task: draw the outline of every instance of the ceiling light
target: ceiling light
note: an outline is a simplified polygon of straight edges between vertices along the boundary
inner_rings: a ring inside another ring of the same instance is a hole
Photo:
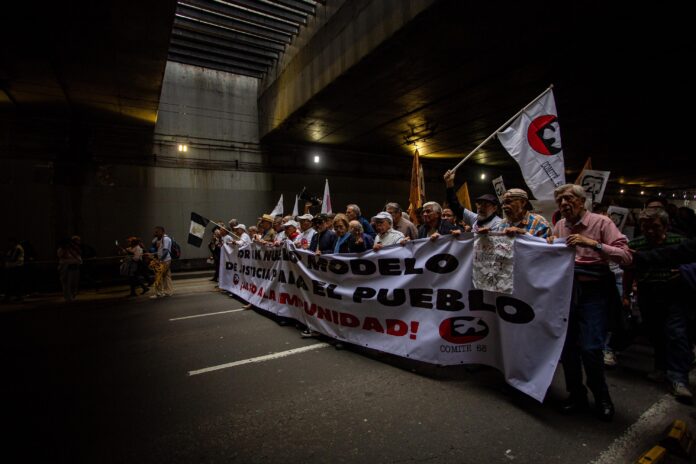
[[[320,157],[317,155],[316,154],[313,158],[314,163],[317,164],[320,162]]]

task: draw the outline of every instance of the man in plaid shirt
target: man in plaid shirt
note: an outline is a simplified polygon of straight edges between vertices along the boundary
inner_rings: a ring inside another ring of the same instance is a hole
[[[503,220],[498,224],[491,228],[479,228],[478,233],[487,233],[488,231],[503,232],[509,235],[528,233],[538,237],[545,238],[549,235],[550,227],[545,218],[540,215],[530,213],[528,209],[531,209],[527,194],[523,189],[514,188],[508,190],[504,195],[502,201],[502,207],[504,214]]]

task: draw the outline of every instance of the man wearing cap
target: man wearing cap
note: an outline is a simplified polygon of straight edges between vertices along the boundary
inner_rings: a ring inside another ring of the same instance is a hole
[[[484,194],[475,199],[475,203],[477,211],[475,213],[463,207],[458,200],[454,187],[454,179],[455,175],[453,171],[449,170],[444,175],[446,186],[447,201],[456,217],[461,217],[465,223],[471,226],[473,232],[478,232],[479,228],[494,229],[502,220],[497,214],[498,200],[496,196],[491,194]]]
[[[414,239],[418,238],[418,230],[414,224],[403,216],[403,211],[400,205],[394,202],[390,202],[385,205],[385,211],[391,214],[393,220],[392,225],[394,229],[402,233],[406,237],[410,239]]]
[[[486,233],[490,230],[503,232],[509,235],[528,233],[538,237],[545,238],[550,234],[551,230],[549,224],[543,216],[530,213],[531,206],[529,202],[527,193],[523,189],[513,188],[506,191],[503,196],[502,207],[505,217],[495,228],[485,228],[479,227],[478,233]]]
[[[294,220],[289,220],[283,224],[284,232],[284,239],[289,240],[293,242],[298,238],[299,234],[298,230],[300,225]]]
[[[316,232],[312,226],[312,222],[313,216],[308,213],[302,215],[297,217],[300,227],[299,235],[295,240],[295,246],[299,248],[305,249],[309,248],[312,239]]]
[[[292,219],[292,215],[288,215],[283,217],[277,216],[274,222],[274,229],[277,233],[274,242],[275,245],[279,245],[281,243],[287,238],[285,232],[285,224]]]
[[[373,250],[377,251],[384,247],[396,244],[405,238],[404,234],[392,228],[392,216],[388,212],[384,211],[371,218],[375,226],[377,233],[373,246]]]
[[[321,213],[313,218],[312,223],[316,233],[312,238],[309,248],[309,250],[318,254],[332,254],[335,247],[335,243],[337,239],[336,233],[332,230],[328,228],[328,222],[329,218],[327,214]]]
[[[274,222],[275,218],[268,214],[263,214],[259,222],[260,233],[254,237],[254,241],[264,243],[272,244],[276,236],[276,232],[273,227]]]
[[[615,279],[608,265],[609,261],[624,265],[631,265],[632,259],[626,237],[621,233],[610,218],[585,210],[586,193],[580,185],[566,184],[555,189],[554,196],[563,218],[556,223],[553,235],[546,240],[552,243],[555,237],[565,237],[567,246],[575,249],[575,261],[573,291],[566,338],[561,356],[567,389],[569,396],[561,406],[564,413],[573,413],[587,408],[587,389],[583,383],[583,366],[587,385],[593,394],[596,412],[602,420],[609,421],[613,418],[614,410],[604,373],[603,350],[607,333],[607,320],[612,292],[616,293]]]
[[[240,238],[232,242],[237,245],[240,246],[251,243],[251,239],[247,233],[246,226],[243,224],[236,224],[233,229],[234,234]]]

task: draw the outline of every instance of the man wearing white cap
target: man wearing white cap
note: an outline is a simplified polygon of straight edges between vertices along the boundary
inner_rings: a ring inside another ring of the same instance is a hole
[[[297,222],[298,220],[300,226],[300,230],[298,236],[294,242],[296,247],[304,249],[308,248],[312,240],[312,238],[316,232],[312,226],[312,222],[313,216],[308,213],[297,217]]]
[[[390,213],[383,211],[372,217],[372,221],[375,225],[375,228],[377,232],[374,243],[373,248],[376,251],[384,247],[396,244],[405,238],[404,234],[392,228],[392,223],[393,219]]]
[[[234,241],[235,245],[241,246],[251,242],[251,239],[247,232],[246,226],[243,224],[237,224],[233,229],[234,234],[240,238]]]
[[[298,238],[299,234],[298,230],[300,226],[295,220],[289,220],[283,224],[284,232],[285,239],[289,240],[293,242]]]

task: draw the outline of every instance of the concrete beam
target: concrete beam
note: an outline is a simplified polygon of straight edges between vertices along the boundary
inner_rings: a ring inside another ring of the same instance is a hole
[[[259,103],[260,137],[264,136],[275,129],[313,97],[434,3],[437,0],[353,0],[329,2],[326,6],[317,4],[317,11],[278,62],[266,75],[259,88]]]

